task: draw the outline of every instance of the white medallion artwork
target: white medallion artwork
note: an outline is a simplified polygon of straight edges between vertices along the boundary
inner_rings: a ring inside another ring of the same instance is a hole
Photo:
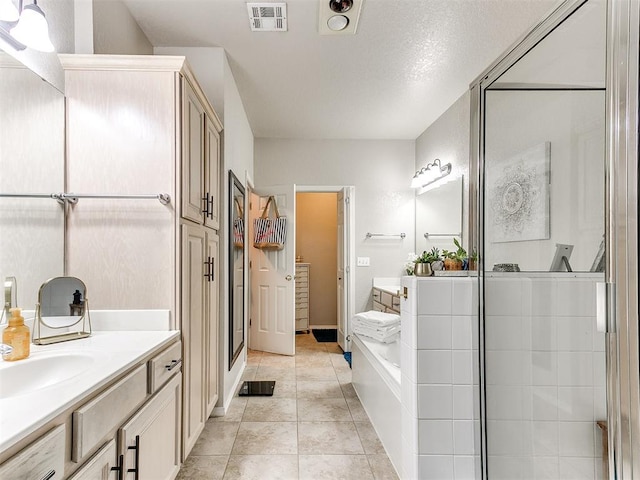
[[[493,233],[492,242],[507,242],[531,240],[542,240],[550,238],[549,203],[550,142],[545,142],[534,146],[494,166],[488,173],[488,194],[490,218],[488,223]]]

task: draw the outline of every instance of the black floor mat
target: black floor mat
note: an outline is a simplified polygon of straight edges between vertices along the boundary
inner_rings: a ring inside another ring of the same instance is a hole
[[[337,329],[313,329],[312,332],[317,342],[337,342]]]

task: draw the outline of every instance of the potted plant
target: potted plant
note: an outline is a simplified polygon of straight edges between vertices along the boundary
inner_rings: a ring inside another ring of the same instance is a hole
[[[444,264],[445,270],[463,270],[463,261],[468,258],[467,252],[460,244],[457,239],[454,238],[454,244],[458,248],[454,251],[443,250]]]
[[[432,272],[431,264],[436,261],[440,260],[440,255],[439,250],[434,246],[429,252],[423,251],[422,255],[418,256],[416,260],[415,265],[414,272],[416,276],[430,276]]]

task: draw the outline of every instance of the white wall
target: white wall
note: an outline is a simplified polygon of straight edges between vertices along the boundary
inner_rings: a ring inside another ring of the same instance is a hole
[[[486,230],[485,259],[488,270],[496,263],[518,263],[522,271],[548,271],[555,251],[555,243],[575,245],[570,261],[574,271],[589,271],[597,252],[604,233],[604,177],[605,133],[604,129],[605,91],[494,91],[487,93],[486,110],[486,158],[487,174],[486,185],[487,217]],[[500,173],[519,153],[544,142],[550,142],[550,239],[503,242],[493,241],[492,206],[492,187],[498,185]]]
[[[221,175],[222,209],[221,213],[223,220],[220,232],[221,257],[224,267],[222,273],[221,307],[220,314],[221,340],[220,377],[223,381],[218,408],[228,406],[245,365],[246,359],[247,330],[245,314],[245,349],[233,366],[230,372],[228,366],[229,347],[228,342],[229,295],[228,282],[229,275],[228,254],[229,243],[227,239],[229,230],[228,205],[228,171],[232,170],[246,187],[245,178],[253,178],[254,141],[253,134],[231,69],[223,48],[175,47],[156,47],[153,52],[157,55],[185,55],[200,84],[223,124],[223,149]],[[249,278],[245,278],[246,286]]]
[[[93,53],[100,54],[153,54],[153,47],[123,2],[119,0],[99,1],[93,0],[93,40],[94,44]]]
[[[414,251],[414,194],[409,184],[415,170],[414,152],[416,146],[412,140],[329,140],[293,139],[255,139],[255,177],[256,187],[282,184],[295,184],[305,186],[355,185],[355,254],[359,257],[370,257],[370,267],[356,267],[355,312],[371,309],[372,277],[388,277],[401,276],[408,252]],[[365,238],[367,232],[378,233],[406,233],[406,238]]]
[[[469,190],[469,168],[470,96],[468,90],[445,112],[416,139],[416,155],[415,172],[438,157],[442,164],[452,163],[452,175],[459,174],[464,176],[463,186],[462,219],[463,245],[467,246],[469,214],[468,208]],[[438,204],[440,200],[440,192],[436,189],[415,197],[417,202],[428,202],[432,204]],[[449,250],[453,249],[452,238],[439,239],[437,244],[440,249],[442,245]],[[421,247],[424,243],[423,230],[417,229],[416,246]],[[444,230],[449,226],[443,226]],[[416,223],[420,223],[417,219]]]

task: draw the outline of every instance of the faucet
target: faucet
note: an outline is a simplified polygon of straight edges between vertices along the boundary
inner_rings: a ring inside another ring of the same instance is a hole
[[[0,354],[4,360],[5,355],[9,355],[12,353],[13,349],[13,347],[9,345],[2,343],[0,343]]]

